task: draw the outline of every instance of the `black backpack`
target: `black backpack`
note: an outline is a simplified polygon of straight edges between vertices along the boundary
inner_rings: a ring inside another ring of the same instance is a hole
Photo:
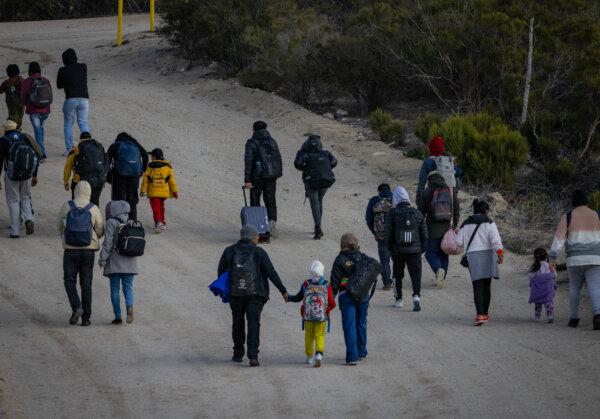
[[[119,225],[117,232],[116,250],[119,255],[130,257],[138,257],[144,255],[145,245],[145,232],[140,221],[128,220],[127,223]]]
[[[381,272],[381,266],[378,261],[362,253],[360,259],[356,262],[354,272],[349,279],[347,291],[352,299],[357,302],[363,302],[369,293],[371,298],[374,293],[378,277]]]
[[[245,251],[235,248],[233,256],[232,265],[230,269],[230,292],[233,297],[247,297],[256,295],[257,291],[258,272],[256,260],[256,250]]]
[[[22,106],[21,100],[20,93],[15,85],[11,83],[12,84],[9,84],[5,92],[6,96],[6,102],[8,106],[16,107],[18,106]]]
[[[307,154],[307,158],[306,163],[307,167],[303,173],[303,180],[309,189],[322,189],[331,187],[336,181],[333,171],[330,159],[326,152],[320,151],[319,152]]]
[[[28,96],[29,102],[35,107],[39,108],[43,108],[51,104],[53,100],[53,96],[52,89],[50,83],[46,78],[41,77],[33,80],[30,92]]]
[[[282,176],[283,172],[282,167],[282,160],[280,152],[276,143],[272,138],[265,140],[255,140],[259,156],[260,164],[260,168],[259,175],[261,179],[267,180],[276,179]]]
[[[15,181],[22,181],[30,179],[32,177],[38,162],[38,158],[34,150],[23,135],[16,132],[4,137],[10,141],[9,151],[6,166],[6,172],[9,179]]]
[[[417,216],[414,208],[408,207],[404,207],[402,208],[396,208],[394,215],[394,219],[395,243],[401,246],[411,246],[417,242],[420,242],[419,227]]]
[[[79,151],[75,159],[74,168],[75,173],[79,175],[80,179],[89,182],[92,187],[102,187],[106,181],[108,162],[108,158],[102,145],[98,142],[92,139],[81,142],[78,147]]]

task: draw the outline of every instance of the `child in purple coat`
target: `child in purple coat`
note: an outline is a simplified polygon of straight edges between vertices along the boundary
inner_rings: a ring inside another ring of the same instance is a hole
[[[534,262],[529,271],[530,287],[530,292],[529,303],[535,303],[534,321],[539,322],[541,319],[542,306],[545,306],[549,324],[554,322],[553,307],[553,302],[556,286],[556,273],[548,262],[548,253],[544,248],[539,248],[534,251]]]

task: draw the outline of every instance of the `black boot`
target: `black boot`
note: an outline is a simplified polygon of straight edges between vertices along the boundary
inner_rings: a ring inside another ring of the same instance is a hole
[[[324,235],[322,230],[320,226],[321,225],[315,225],[315,229],[314,238],[316,240],[320,240],[323,236]]]
[[[595,315],[593,319],[593,330],[600,330],[600,314],[596,315]]]
[[[578,318],[571,318],[568,324],[568,326],[574,328],[578,327],[580,319]]]

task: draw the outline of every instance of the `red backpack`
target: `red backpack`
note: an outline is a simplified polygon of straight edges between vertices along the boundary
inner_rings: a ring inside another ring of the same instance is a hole
[[[433,190],[429,211],[429,216],[432,222],[451,222],[453,218],[453,193],[452,188],[448,187]]]

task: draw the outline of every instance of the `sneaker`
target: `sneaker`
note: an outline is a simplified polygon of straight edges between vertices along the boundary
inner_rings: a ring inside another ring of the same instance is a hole
[[[45,162],[47,158],[47,156],[46,155],[42,155],[39,161],[41,163]]]
[[[279,234],[277,226],[275,221],[271,220],[269,222],[270,237],[277,239],[279,236]]]
[[[568,324],[569,327],[574,328],[578,327],[580,319],[578,318],[571,318]]]
[[[9,237],[9,238],[14,239],[18,239],[21,237],[18,235],[12,235],[12,233]]]
[[[159,234],[163,232],[164,230],[164,224],[160,222],[157,222],[155,226],[155,234]]]
[[[324,234],[320,226],[315,226],[315,230],[314,237],[315,240],[320,240],[324,235]]]
[[[349,366],[354,366],[358,365],[358,361],[349,361],[351,362],[346,362],[346,365]]]
[[[437,270],[436,277],[436,285],[437,289],[443,289],[445,285],[446,271],[441,268]]]
[[[122,319],[120,318],[115,318],[111,323],[116,325],[118,324],[122,324]]]
[[[322,363],[322,359],[323,357],[321,353],[317,353],[314,362],[314,367],[317,368],[321,367]]]
[[[91,324],[90,320],[83,320],[81,326],[90,326]]]
[[[358,358],[358,362],[362,362],[366,360],[366,356],[364,357],[360,357]]]
[[[477,315],[474,322],[474,326],[480,326],[484,324],[485,322],[485,321],[482,315]]]
[[[250,359],[249,364],[250,367],[259,367],[260,365],[258,359]]]
[[[69,151],[65,151],[62,155],[64,157],[68,157],[69,153],[70,153]]]
[[[127,315],[126,320],[128,324],[131,324],[133,321],[134,320],[133,307],[128,307],[127,310]]]
[[[232,361],[238,363],[239,363],[243,362],[244,354],[244,352],[240,352],[234,351],[232,358]]]
[[[531,319],[535,322],[540,322],[541,320],[541,316],[534,315],[533,319]]]
[[[163,224],[162,222],[160,227],[164,232],[166,229],[166,223],[163,222]]]
[[[490,320],[490,318],[489,314],[484,314],[486,315],[482,315],[482,318],[484,322],[486,322]]]
[[[593,330],[600,330],[600,314],[598,314],[594,316],[593,321]]]
[[[550,317],[549,319],[548,317],[548,323],[550,324],[554,323],[554,318]]]
[[[34,233],[34,222],[31,220],[29,220],[25,222],[26,231],[26,235],[30,235]]]
[[[403,303],[402,299],[398,299],[398,301],[397,299],[394,305],[395,308],[401,308],[403,307]]]
[[[74,310],[71,317],[70,318],[69,323],[72,325],[74,325],[78,323],[79,319],[83,313],[83,311],[81,308],[77,308],[79,309]]]
[[[312,366],[313,365],[315,361],[315,357],[314,357],[310,356],[312,357],[307,357],[306,361],[306,365],[307,364]]]
[[[413,296],[413,312],[417,312],[421,311],[420,297],[418,296]]]

